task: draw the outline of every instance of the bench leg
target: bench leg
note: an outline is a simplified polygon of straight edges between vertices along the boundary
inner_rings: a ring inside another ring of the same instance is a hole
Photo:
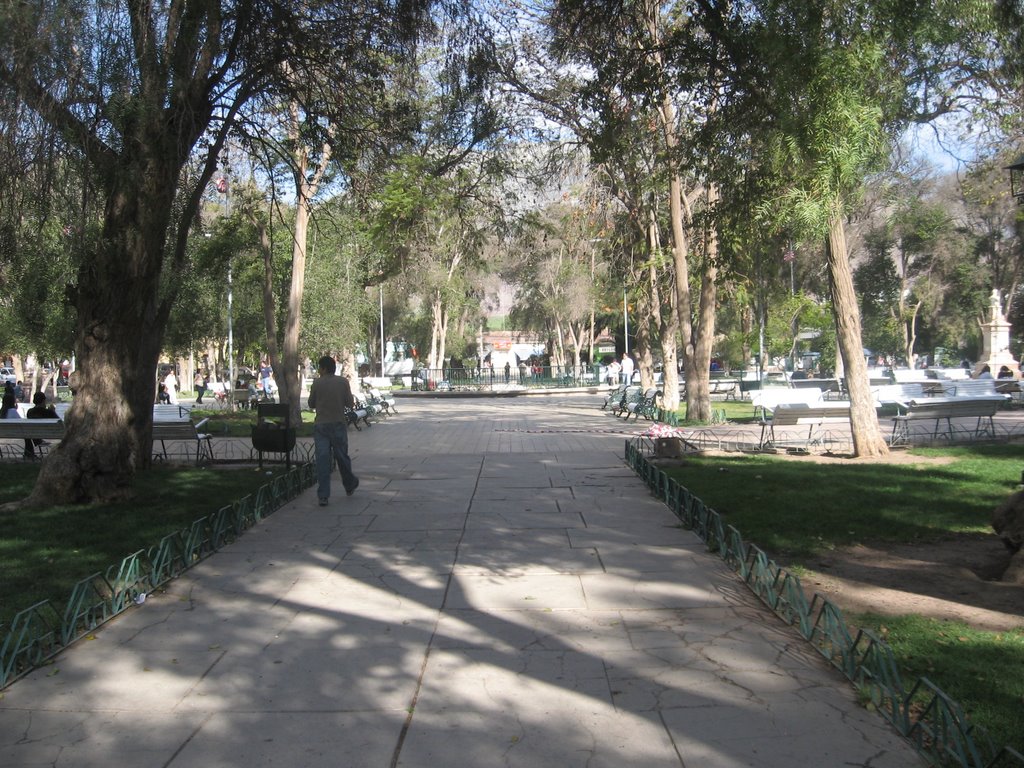
[[[945,417],[946,425],[945,437],[951,442],[953,441],[953,436],[954,434],[951,419],[951,417]],[[936,432],[935,437],[939,436],[938,435],[938,431],[939,419],[936,419]]]
[[[819,429],[820,425],[811,425],[809,429],[806,447],[809,450],[812,445],[823,445],[823,429]],[[816,434],[816,430],[818,430],[818,434]]]
[[[909,443],[909,425],[906,419],[898,417],[893,419],[893,427],[890,439],[890,446],[901,446]]]
[[[212,447],[212,437],[209,435],[197,439],[196,465],[199,466],[202,458],[205,457],[212,462],[214,457]]]
[[[975,431],[975,439],[979,439],[986,436],[992,438],[996,437],[993,418],[992,416],[980,416],[977,421]]]

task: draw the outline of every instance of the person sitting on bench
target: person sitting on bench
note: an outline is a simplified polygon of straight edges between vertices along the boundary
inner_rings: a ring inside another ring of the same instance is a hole
[[[59,418],[53,406],[47,402],[47,395],[42,391],[37,391],[33,397],[33,407],[27,410],[26,415],[26,419],[54,419]],[[38,439],[25,439],[25,458],[34,458],[35,452],[34,450],[35,446],[45,445],[45,441]]]
[[[0,405],[0,419],[21,419],[20,413],[18,412],[16,398],[12,387],[8,387],[2,397],[2,405]]]

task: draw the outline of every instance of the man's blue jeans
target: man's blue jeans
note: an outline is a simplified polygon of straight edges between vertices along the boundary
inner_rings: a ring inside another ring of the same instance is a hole
[[[315,423],[313,428],[318,486],[318,498],[325,499],[330,498],[330,479],[334,464],[337,463],[346,492],[356,487],[358,480],[352,470],[351,460],[348,454],[347,424],[342,421],[332,423]]]

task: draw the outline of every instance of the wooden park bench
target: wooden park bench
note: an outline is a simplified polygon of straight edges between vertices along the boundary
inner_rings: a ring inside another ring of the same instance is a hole
[[[964,434],[969,434],[975,439],[985,436],[995,437],[994,414],[1006,400],[1002,395],[982,396],[936,397],[913,400],[906,404],[905,412],[893,416],[893,428],[890,440],[891,445],[905,445],[910,443],[912,421],[933,421],[933,427],[931,436],[933,440],[941,438],[952,440],[956,433],[953,424],[953,419],[964,418],[976,418],[973,430],[964,430]]]
[[[624,391],[618,403],[612,406],[611,409],[614,413],[616,417],[620,416],[624,413],[628,413],[629,406],[637,402],[643,395],[643,391],[639,386],[633,385],[628,385]]]
[[[160,442],[160,451],[154,454],[156,458],[168,459],[169,453],[166,443],[172,441],[196,442],[196,465],[204,458],[213,459],[212,434],[201,431],[210,419],[203,419],[197,423],[193,423],[190,418],[174,418],[164,413],[158,414],[154,411],[153,432],[152,436],[155,450],[156,442]]]
[[[709,395],[725,395],[726,399],[735,399],[739,381],[739,379],[732,377],[718,377],[712,376],[709,380]]]
[[[850,424],[850,402],[832,401],[813,403],[783,403],[776,406],[771,411],[771,419],[761,419],[761,434],[759,448],[763,449],[776,446],[779,441],[775,428],[792,426],[807,427],[806,437],[802,439],[802,447],[807,448],[815,444],[822,445],[824,437],[823,427],[830,424]]]
[[[908,403],[913,400],[919,400],[925,397],[925,391],[922,382],[913,382],[911,383],[898,383],[872,387],[871,392],[877,408],[889,408],[891,413],[894,407],[897,413],[901,413],[905,411]]]
[[[628,385],[620,384],[608,392],[600,410],[613,409],[617,409],[627,389]]]
[[[751,400],[754,406],[754,414],[756,418],[760,412],[761,419],[767,419],[767,413],[773,411],[777,406],[785,404],[802,404],[806,405],[819,404],[823,402],[821,390],[815,388],[807,389],[793,389],[786,387],[767,387],[767,388],[751,391]]]
[[[374,387],[364,385],[364,398],[367,405],[377,408],[386,417],[397,414],[396,399],[390,392],[384,392]]]
[[[951,382],[951,390],[948,395],[958,397],[974,397],[997,396],[1002,397],[1004,402],[1009,402],[1010,398],[1009,393],[1001,393],[998,389],[998,380],[992,379],[977,379],[975,380],[962,380]]]
[[[15,440],[19,442],[15,445],[5,444],[0,450],[4,455],[19,458],[25,456],[24,440],[62,440],[66,427],[61,419],[6,419],[0,420],[0,440]],[[38,450],[46,447],[37,445]]]
[[[838,379],[817,378],[807,378],[801,379],[793,377],[790,381],[790,386],[795,389],[816,389],[821,392],[823,397],[825,393],[840,393],[843,387]]]
[[[636,402],[629,403],[626,407],[626,418],[627,422],[631,415],[637,417],[637,421],[641,415],[649,420],[656,420],[658,410],[662,394],[661,390],[654,388],[647,388]]]
[[[154,421],[172,421],[190,418],[191,411],[194,405],[190,404],[161,404],[153,405],[153,415]]]
[[[1012,379],[996,379],[996,392],[1009,398],[1010,404],[1016,406],[1024,404],[1024,392],[1022,392],[1019,381]]]

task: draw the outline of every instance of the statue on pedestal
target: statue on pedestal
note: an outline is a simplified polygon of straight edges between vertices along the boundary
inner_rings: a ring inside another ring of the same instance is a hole
[[[1003,313],[998,289],[993,289],[990,299],[990,321],[978,323],[982,330],[982,352],[972,374],[975,379],[987,367],[994,378],[1008,378],[1019,379],[1021,376],[1019,364],[1009,352],[1010,334],[1010,325]]]

